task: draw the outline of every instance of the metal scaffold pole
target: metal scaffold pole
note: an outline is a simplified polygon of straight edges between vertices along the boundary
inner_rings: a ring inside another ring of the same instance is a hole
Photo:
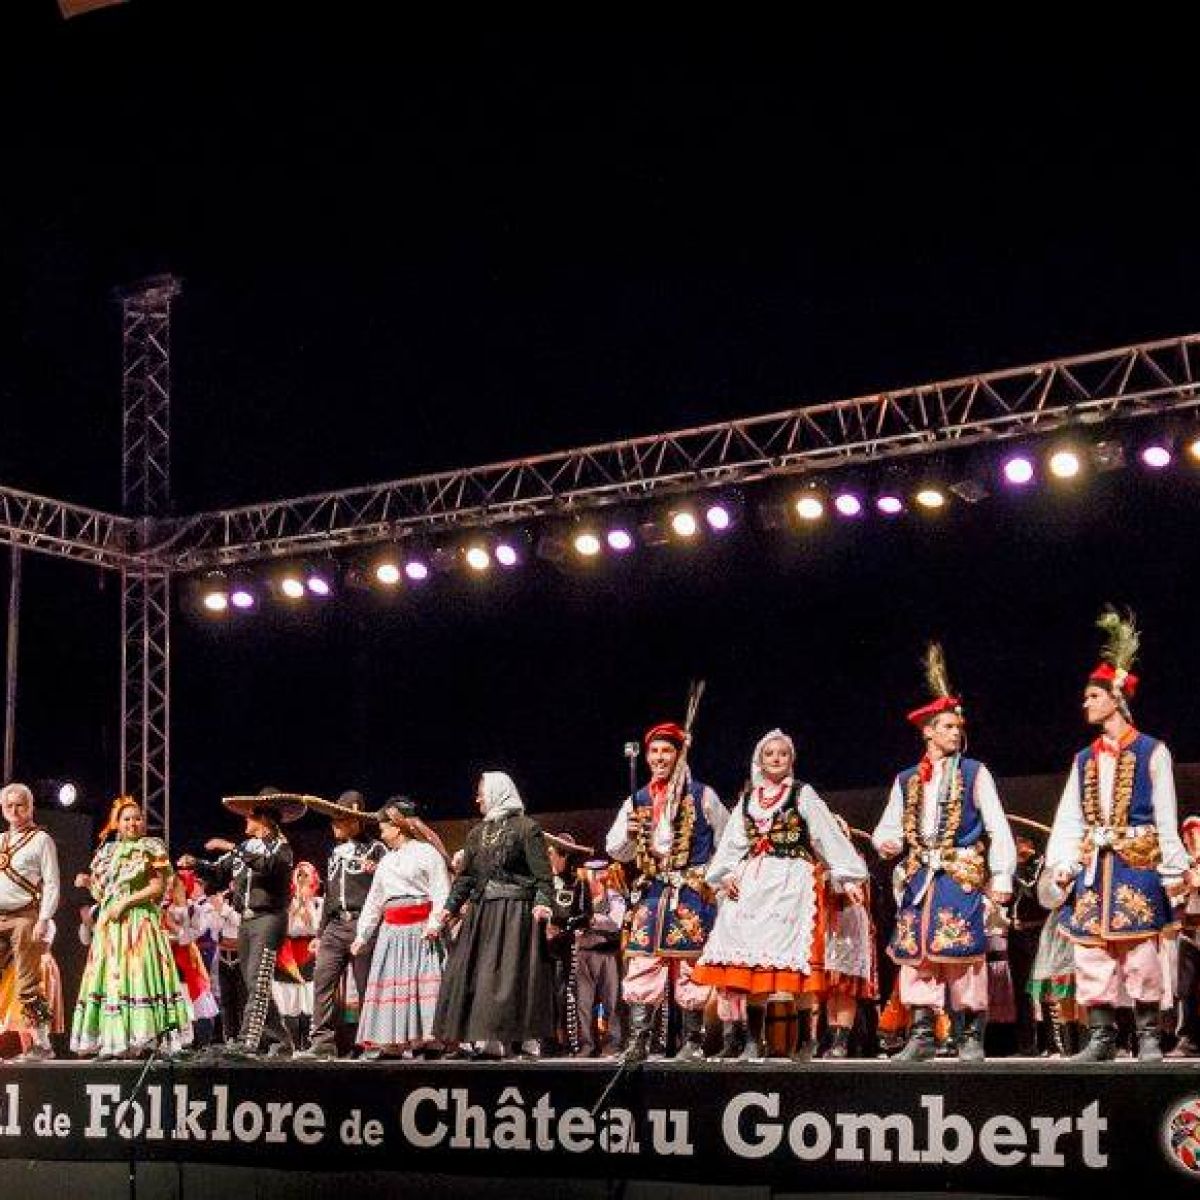
[[[121,791],[137,796],[145,807],[148,829],[168,839],[170,831],[170,633],[171,573],[143,560],[122,566]],[[170,517],[170,304],[179,291],[179,281],[167,275],[145,281],[119,294],[123,312],[123,433],[122,492],[124,515],[134,521],[138,547],[154,543],[161,522]]]

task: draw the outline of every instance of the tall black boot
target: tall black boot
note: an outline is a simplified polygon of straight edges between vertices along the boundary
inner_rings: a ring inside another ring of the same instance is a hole
[[[808,1062],[812,1060],[813,1054],[813,1048],[814,1011],[810,1009],[797,1009],[795,1016],[795,1039],[790,1057],[793,1062]]]
[[[743,1048],[738,1057],[740,1061],[759,1061],[763,1059],[765,1053],[763,1041],[765,1022],[765,1007],[761,1005],[748,1005],[747,1012],[747,1037]]]
[[[740,1057],[747,1043],[747,1021],[724,1021],[723,1026],[723,1044],[716,1057],[723,1060],[732,1060]]]
[[[849,1055],[849,1043],[850,1029],[839,1026],[832,1026],[830,1030],[830,1038],[829,1045],[824,1054],[824,1058],[837,1060],[846,1059]]]
[[[631,1003],[629,1007],[630,1013],[630,1029],[628,1043],[622,1055],[623,1061],[632,1066],[642,1063],[648,1057],[657,1007],[648,1004]]]
[[[682,1024],[681,1031],[683,1042],[675,1057],[680,1062],[699,1062],[704,1060],[703,1041],[703,1010],[684,1010],[682,1014]]]
[[[1111,1006],[1100,1005],[1090,1009],[1088,1014],[1089,1038],[1086,1046],[1068,1061],[1076,1063],[1091,1063],[1113,1061],[1117,1056],[1117,1035],[1116,1014]]]
[[[1137,1058],[1139,1062],[1161,1063],[1164,1057],[1161,1047],[1160,1038],[1161,1034],[1160,1011],[1158,1003],[1144,1003],[1140,1002],[1135,1005],[1135,1017],[1138,1036]]]
[[[959,1061],[975,1063],[981,1062],[985,1060],[984,1038],[987,1016],[984,1012],[968,1011],[963,1014],[962,1029],[958,1049]]]
[[[925,1006],[914,1008],[910,1034],[906,1045],[891,1061],[914,1062],[933,1060],[936,1053],[936,1043],[934,1027],[934,1012],[932,1008]]]

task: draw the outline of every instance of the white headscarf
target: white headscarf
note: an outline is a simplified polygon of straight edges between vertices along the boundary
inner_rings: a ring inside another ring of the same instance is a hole
[[[775,740],[781,740],[787,745],[791,752],[793,769],[794,770],[796,752],[793,740],[780,729],[776,728],[764,735],[757,744],[753,752],[750,770],[751,785],[756,788],[762,786],[766,781],[762,766],[762,755],[768,743]]]
[[[498,821],[511,814],[524,811],[524,805],[514,782],[508,774],[495,771],[485,771],[482,776],[483,790],[482,812],[485,821]]]

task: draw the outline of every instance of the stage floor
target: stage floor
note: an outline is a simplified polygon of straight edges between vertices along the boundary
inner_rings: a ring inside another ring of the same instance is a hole
[[[798,1194],[1084,1196],[1109,1185],[1172,1194],[1200,1190],[1200,1059],[1145,1067],[1132,1060],[1078,1066],[1054,1059],[1004,1058],[973,1066],[950,1059],[903,1065],[883,1060],[682,1064],[654,1059],[624,1076],[593,1115],[618,1065],[610,1060],[316,1062],[297,1061],[94,1064],[70,1060],[5,1066],[0,1073],[0,1182],[39,1179],[38,1190],[98,1199],[128,1193],[131,1165],[139,1196],[335,1195],[352,1189],[357,1199],[419,1188],[430,1195],[608,1196],[616,1186],[627,1196],[716,1195],[743,1197]]]

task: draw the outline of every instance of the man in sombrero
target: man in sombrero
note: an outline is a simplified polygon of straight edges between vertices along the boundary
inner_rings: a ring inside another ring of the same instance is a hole
[[[579,865],[594,852],[592,848],[581,844],[571,832],[544,834],[553,879],[552,914],[547,926],[547,947],[554,964],[557,1042],[559,1051],[573,1055],[579,1052],[580,1038],[577,979],[577,959],[575,951],[575,932],[585,921],[586,889],[578,874]]]
[[[319,930],[314,982],[314,1005],[309,1047],[294,1057],[308,1059],[336,1059],[337,997],[340,983],[348,966],[352,969],[359,997],[364,996],[371,964],[372,947],[357,955],[351,954],[357,923],[368,895],[376,867],[388,849],[377,836],[377,815],[367,812],[362,793],[351,789],[341,794],[336,804],[313,796],[304,798],[308,808],[329,818],[336,843],[328,861],[326,898]]]
[[[242,914],[238,935],[238,957],[247,997],[239,1036],[219,1050],[227,1058],[256,1058],[262,1051],[269,1057],[289,1057],[293,1046],[272,998],[271,986],[277,955],[286,935],[293,857],[292,850],[282,832],[282,825],[298,820],[306,810],[301,797],[265,787],[257,796],[236,796],[223,798],[225,807],[245,819],[245,839],[239,843],[216,837],[205,842],[205,849],[221,856],[211,861],[185,855],[179,862],[179,868],[193,869],[207,885],[229,889],[229,903]]]

